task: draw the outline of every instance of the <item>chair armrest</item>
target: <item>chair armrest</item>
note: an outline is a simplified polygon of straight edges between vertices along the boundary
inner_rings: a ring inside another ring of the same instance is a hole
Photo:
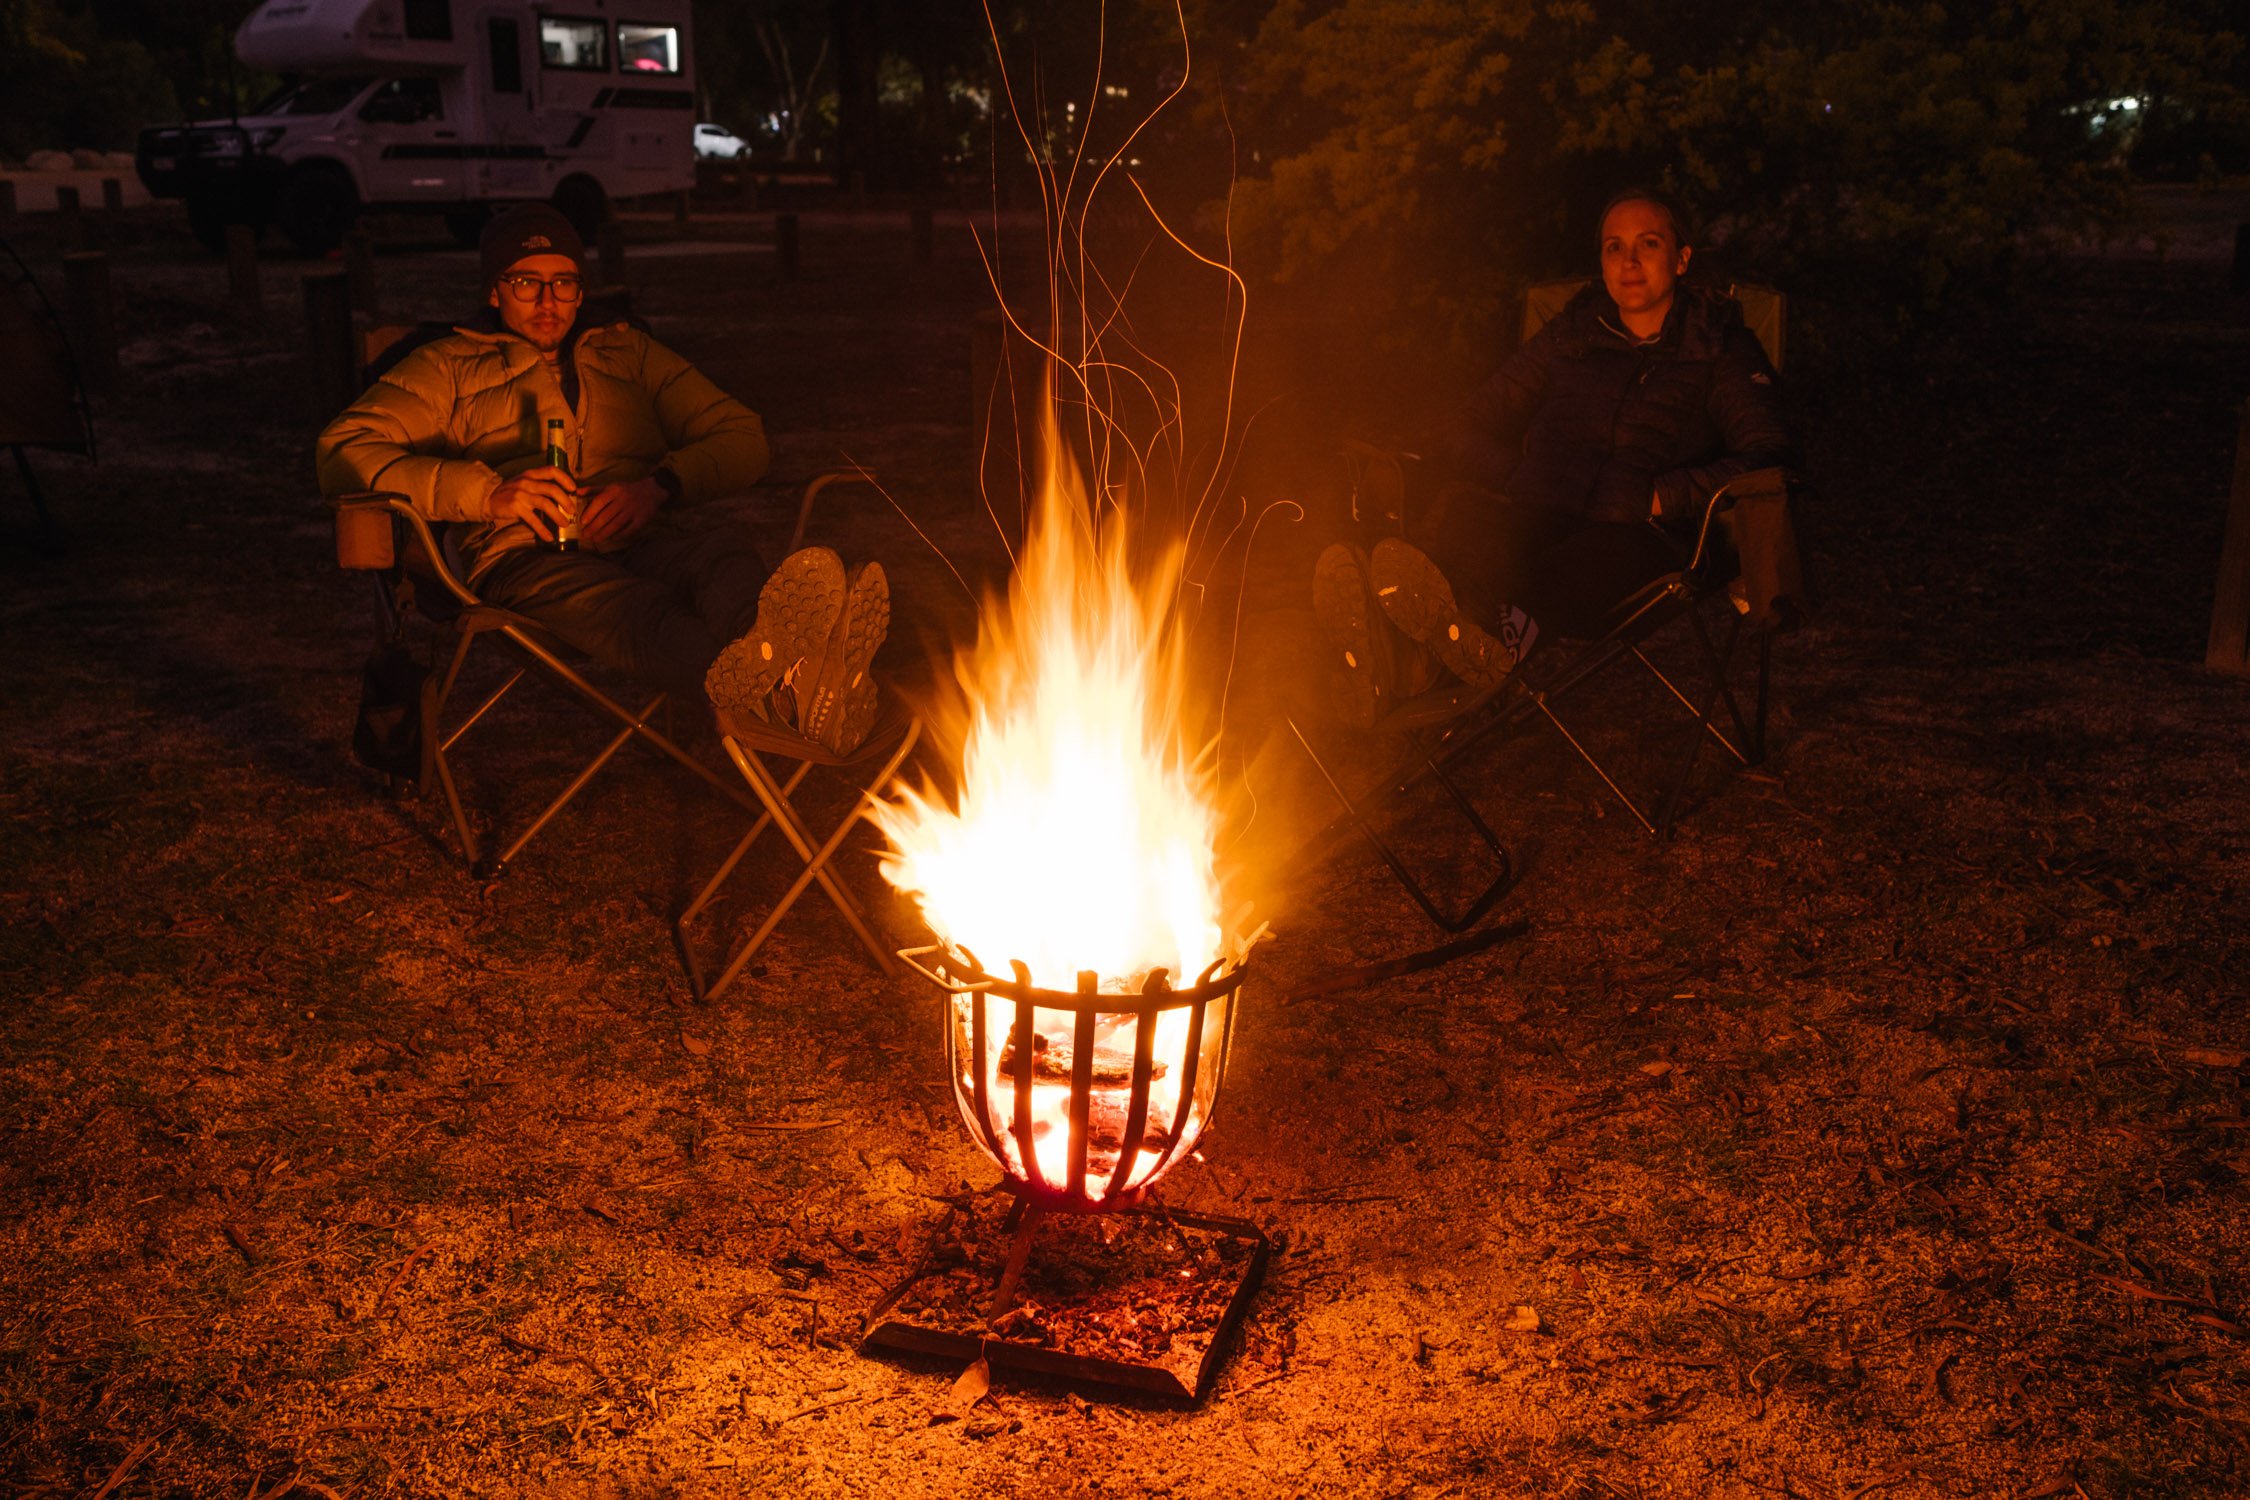
[[[395,534],[391,514],[393,504],[405,504],[405,497],[388,492],[354,492],[329,499],[338,566],[349,571],[382,571],[396,566]]]
[[[1684,571],[1693,574],[1702,568],[1707,560],[1710,537],[1717,517],[1732,504],[1734,490],[1752,486],[1754,481],[1763,482],[1770,476],[1777,476],[1784,487],[1794,487],[1802,478],[1795,471],[1778,468],[1766,468],[1747,472],[1719,487],[1707,500],[1698,527],[1692,553]]]
[[[878,481],[872,473],[863,468],[825,470],[808,482],[803,490],[796,521],[788,543],[787,552],[794,553],[801,548],[817,498],[826,488],[835,483],[859,480],[880,488]]]
[[[335,525],[339,565],[351,569],[389,569],[399,565],[397,543],[401,533],[420,557],[414,569],[437,581],[463,608],[478,606],[483,601],[456,575],[429,521],[416,510],[406,496],[396,492],[366,491],[334,496],[329,502]]]

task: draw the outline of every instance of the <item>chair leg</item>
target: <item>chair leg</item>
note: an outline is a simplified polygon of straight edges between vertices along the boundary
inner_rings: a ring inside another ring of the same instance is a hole
[[[1432,755],[1423,759],[1429,773],[1435,776],[1468,823],[1497,858],[1501,867],[1499,874],[1470,900],[1461,912],[1450,916],[1440,910],[1434,900],[1331,772],[1292,718],[1285,721],[1349,818],[1374,848],[1388,869],[1432,924],[1449,933],[1462,933],[1482,918],[1513,883],[1514,867],[1506,847]]]
[[[876,936],[856,898],[827,867],[874,797],[891,779],[919,741],[920,723],[914,720],[889,759],[818,849],[783,788],[757,754],[743,750],[734,740],[724,741],[729,754],[805,866],[749,937],[744,940],[700,998],[713,1000],[729,987],[807,889],[817,882],[884,975],[896,973],[896,961]]]
[[[503,853],[477,872],[481,878],[497,878],[523,849],[592,779],[637,733],[637,724],[628,722],[603,748],[519,834]],[[661,707],[664,695],[660,693],[644,707],[639,717],[644,719]]]
[[[1657,825],[1611,775],[1602,764],[1553,711],[1544,694],[1533,694],[1533,701],[1548,721],[1634,817],[1647,833],[1657,833]]]
[[[700,964],[695,955],[690,928],[737,868],[743,858],[774,821],[770,812],[762,812],[716,871],[673,922],[675,945],[680,954],[693,997],[698,1003],[707,1000],[711,993],[705,986]],[[792,794],[811,768],[812,762],[799,762],[781,789],[784,798]]]
[[[1771,667],[1772,633],[1762,629],[1758,634],[1758,660],[1756,690],[1755,715],[1750,744],[1750,764],[1762,764],[1766,759]]]
[[[42,531],[51,533],[55,528],[54,521],[46,505],[42,491],[24,447],[20,445],[11,445],[15,462],[36,514]]]

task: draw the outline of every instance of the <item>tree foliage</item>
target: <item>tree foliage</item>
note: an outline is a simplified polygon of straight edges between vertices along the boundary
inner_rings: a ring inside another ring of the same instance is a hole
[[[1488,324],[1529,279],[1589,262],[1592,214],[1609,192],[1628,181],[1662,181],[1701,210],[1709,237],[1739,269],[1836,287],[1903,312],[2008,280],[2029,249],[2120,224],[2128,205],[2123,153],[2089,126],[2089,105],[2130,97],[2153,109],[2230,109],[2226,72],[2243,48],[2218,0],[1637,0],[1596,6],[1581,0],[1292,0],[1261,6],[1210,0],[1197,11],[1211,68],[1203,107],[1227,116],[1247,168],[1237,218],[1264,265],[1282,277],[1336,277],[1396,315]]]

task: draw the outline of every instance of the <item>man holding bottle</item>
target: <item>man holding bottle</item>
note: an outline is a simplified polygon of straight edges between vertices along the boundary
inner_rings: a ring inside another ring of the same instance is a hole
[[[867,665],[888,624],[887,584],[878,564],[846,573],[833,551],[807,548],[769,574],[741,525],[689,526],[684,513],[703,502],[744,492],[763,474],[770,454],[760,418],[633,324],[579,325],[585,258],[581,240],[560,213],[535,203],[498,214],[483,234],[480,251],[487,305],[483,316],[409,352],[321,434],[316,459],[324,493],[381,490],[403,493],[426,518],[450,524],[471,584],[487,602],[521,613],[594,660],[673,693],[710,693],[721,709],[784,722],[839,749],[856,740],[873,714]],[[713,673],[724,652],[733,668]]]

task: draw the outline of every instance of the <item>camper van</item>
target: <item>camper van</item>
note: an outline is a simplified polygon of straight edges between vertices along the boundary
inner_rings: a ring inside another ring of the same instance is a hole
[[[137,152],[139,176],[154,196],[184,199],[197,237],[218,249],[229,223],[277,226],[299,251],[316,255],[335,249],[362,211],[441,214],[457,237],[472,243],[493,208],[524,200],[551,201],[591,239],[612,198],[684,190],[694,185],[695,97],[688,0],[267,0],[239,27],[234,46],[244,65],[284,77],[286,86],[239,118],[144,130]]]

